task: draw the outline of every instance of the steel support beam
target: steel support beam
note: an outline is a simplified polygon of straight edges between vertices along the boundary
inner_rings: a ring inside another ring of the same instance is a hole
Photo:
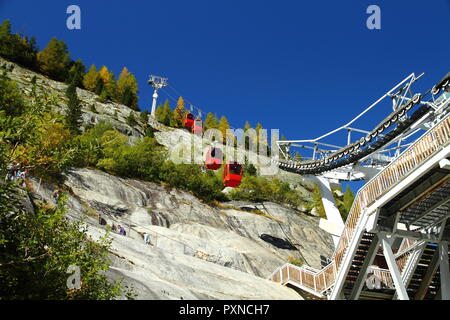
[[[340,267],[337,273],[336,277],[335,284],[332,291],[330,296],[330,300],[334,300],[341,299],[343,295],[342,290],[349,270],[355,254],[362,237],[368,217],[367,216],[363,216],[358,224],[356,228],[353,232],[353,236],[352,236]]]
[[[366,256],[359,272],[358,277],[355,283],[351,293],[350,292],[349,300],[357,300],[359,297],[364,286],[365,281],[367,277],[367,271],[368,267],[372,264],[376,256],[380,243],[379,237],[376,234],[369,248]]]
[[[412,221],[408,223],[408,227],[409,226],[413,225],[425,217],[429,214],[433,212],[433,211],[441,206],[445,205],[450,201],[450,197],[446,198],[445,198],[435,204],[426,210],[418,217]]]
[[[406,290],[405,286],[402,281],[401,274],[397,266],[394,255],[392,251],[390,242],[384,233],[380,233],[379,236],[381,240],[383,247],[383,252],[395,286],[397,294],[400,300],[410,300]]]
[[[430,284],[436,272],[439,265],[439,256],[438,252],[436,252],[433,257],[427,270],[423,278],[419,288],[416,293],[414,300],[423,300],[426,294]]]
[[[447,242],[443,242],[439,244],[438,243],[439,249],[440,270],[441,292],[441,299],[444,300],[450,300],[450,280],[449,261],[448,248],[448,244]]]

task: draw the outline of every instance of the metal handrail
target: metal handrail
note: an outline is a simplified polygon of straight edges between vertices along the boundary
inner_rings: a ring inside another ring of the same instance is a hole
[[[304,268],[286,264],[278,268],[269,278],[275,280],[280,276],[279,282],[283,282],[283,278],[287,279],[292,277],[287,275],[284,277],[284,270],[289,271],[290,268],[298,271],[301,279],[303,275],[313,277],[301,285],[317,293],[319,295],[333,285],[344,258],[351,240],[354,236],[354,232],[365,213],[365,209],[390,190],[396,185],[408,174],[414,171],[422,163],[442,148],[449,144],[450,140],[450,116],[443,119],[411,145],[396,159],[383,170],[377,174],[364,186],[357,193],[355,199],[344,227],[344,229],[334,253],[332,262],[323,268],[319,272],[314,273]],[[402,258],[403,253],[397,256]],[[328,282],[325,275],[329,276]],[[313,282],[313,286],[307,284]]]

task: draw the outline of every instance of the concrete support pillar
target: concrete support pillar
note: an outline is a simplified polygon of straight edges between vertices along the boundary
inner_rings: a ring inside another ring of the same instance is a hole
[[[330,183],[326,178],[322,177],[316,177],[315,181],[316,181],[320,189],[321,194],[322,198],[322,202],[324,207],[328,222],[334,225],[339,229],[344,228],[344,223],[340,213],[335,203],[335,200],[332,193]],[[332,238],[336,247],[340,238],[340,234],[337,235],[332,233]]]
[[[158,90],[156,89],[154,90],[153,99],[151,113],[152,116],[155,117],[156,109],[157,100],[158,96]]]

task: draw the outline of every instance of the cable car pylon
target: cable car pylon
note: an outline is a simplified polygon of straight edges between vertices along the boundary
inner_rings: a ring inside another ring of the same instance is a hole
[[[148,81],[148,82],[154,89],[153,99],[151,113],[152,116],[155,117],[156,107],[158,95],[158,90],[164,87],[168,86],[168,78],[164,78],[159,76],[151,75]]]

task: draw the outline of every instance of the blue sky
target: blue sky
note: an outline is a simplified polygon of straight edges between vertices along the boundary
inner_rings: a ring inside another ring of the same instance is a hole
[[[203,110],[227,116],[233,128],[242,127],[247,119],[254,126],[259,120],[265,128],[277,128],[290,139],[314,138],[344,123],[374,101],[396,83],[412,72],[427,73],[416,88],[426,90],[450,70],[450,41],[447,34],[450,29],[450,0],[416,1],[353,0],[339,1],[238,1],[234,0],[152,1],[131,0],[127,1],[43,0],[0,0],[0,19],[11,19],[15,32],[36,36],[42,50],[53,35],[67,43],[73,59],[81,58],[86,65],[106,66],[118,75],[124,65],[137,76],[140,89],[140,105],[142,109],[150,108],[152,91],[146,83],[149,73],[168,77],[171,85],[189,101]],[[72,4],[80,5],[82,13],[82,30],[71,31],[66,28],[66,7]],[[370,30],[366,28],[367,7],[373,3],[381,7],[381,30]],[[392,110],[386,105],[386,113],[380,112],[360,123],[360,128],[370,129]],[[176,99],[177,93],[169,88],[167,92]],[[161,92],[160,103],[169,96]]]

